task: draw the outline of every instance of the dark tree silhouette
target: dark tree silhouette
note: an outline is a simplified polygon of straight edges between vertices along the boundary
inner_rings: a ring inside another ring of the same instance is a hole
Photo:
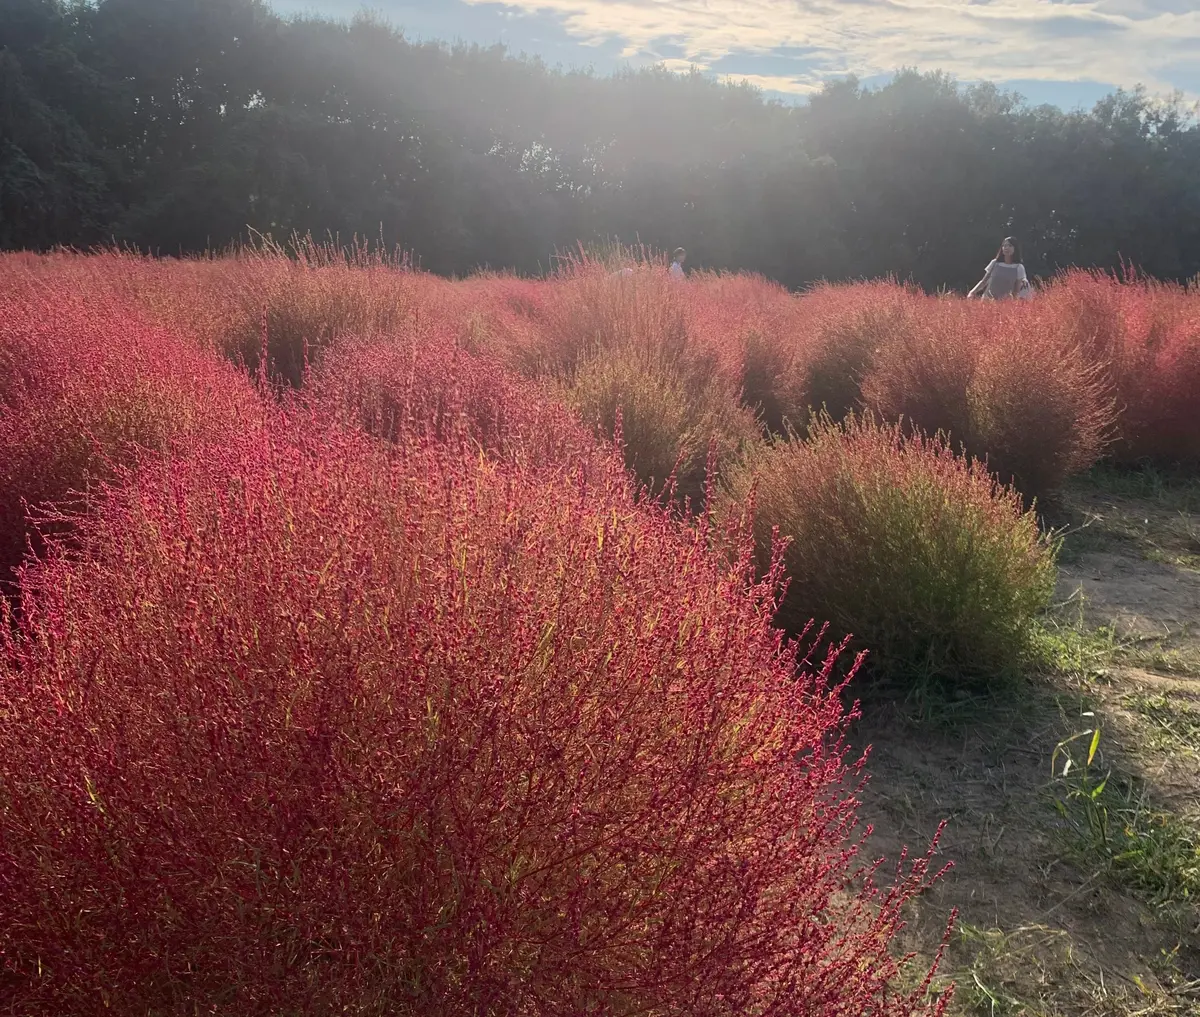
[[[1156,276],[1184,279],[1200,274],[1200,130],[1178,99],[1156,100],[1140,89],[1115,92],[1087,113],[1032,106],[993,86],[961,87],[943,75],[901,71],[886,87],[868,90],[852,79],[833,82],[805,105],[770,102],[754,89],[656,69],[607,75],[553,69],[495,48],[414,44],[379,19],[363,16],[348,24],[311,18],[282,19],[257,0],[0,0],[0,246],[27,248],[119,242],[169,254],[219,248],[254,231],[375,236],[415,251],[426,268],[459,274],[484,266],[534,272],[547,267],[555,248],[604,239],[688,248],[691,265],[759,271],[794,287],[813,280],[896,274],[930,288],[971,286],[1003,235],[1020,235],[1030,270],[1042,275],[1069,264],[1115,267],[1125,260]]]

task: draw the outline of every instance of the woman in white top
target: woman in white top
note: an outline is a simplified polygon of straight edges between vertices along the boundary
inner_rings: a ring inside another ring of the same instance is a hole
[[[681,246],[674,251],[673,259],[669,270],[672,277],[680,279],[685,278],[683,265],[686,260],[686,251]]]
[[[1018,245],[1013,238],[1009,237],[1004,240],[996,257],[988,266],[984,276],[968,294],[968,299],[982,294],[983,299],[1000,300],[1015,298],[1030,287]]]

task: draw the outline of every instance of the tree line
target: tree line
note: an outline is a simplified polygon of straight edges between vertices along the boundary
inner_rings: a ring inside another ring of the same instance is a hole
[[[1004,235],[1018,235],[1031,273],[1044,275],[1071,264],[1113,268],[1125,261],[1162,278],[1188,279],[1200,273],[1200,130],[1180,99],[1154,99],[1141,89],[1116,91],[1087,112],[1032,105],[992,85],[962,87],[940,73],[899,72],[884,88],[839,79],[799,106],[770,101],[753,88],[653,68],[606,75],[557,68],[495,48],[412,43],[391,25],[366,14],[347,24],[313,17],[282,19],[260,0],[0,0],[0,246],[11,249],[120,243],[167,254],[215,249],[255,232],[367,235],[412,250],[431,271],[458,275],[480,267],[544,271],[555,249],[602,239],[688,249],[691,265],[758,271],[793,287],[816,280],[896,275],[929,287],[969,288]]]

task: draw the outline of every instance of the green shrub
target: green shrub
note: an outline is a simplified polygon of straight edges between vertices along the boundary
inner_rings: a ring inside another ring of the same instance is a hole
[[[705,384],[667,365],[655,364],[635,355],[593,358],[581,365],[564,397],[585,422],[607,437],[616,437],[618,418],[626,465],[643,485],[658,493],[674,472],[678,496],[698,504],[704,492],[709,447],[715,446],[718,462],[726,465],[760,440],[755,418],[717,378]]]
[[[869,669],[877,676],[901,679],[987,678],[1014,671],[1030,653],[1035,619],[1052,595],[1056,576],[1054,543],[1040,533],[1034,514],[1024,511],[1018,494],[996,482],[980,465],[957,458],[943,439],[904,433],[899,427],[853,418],[840,425],[826,416],[816,421],[807,440],[784,440],[762,450],[730,475],[728,512],[739,504],[751,506],[757,549],[766,565],[774,532],[789,542],[784,557],[791,583],[779,613],[780,624],[795,633],[811,619],[832,624],[835,635],[848,634],[869,653]]]

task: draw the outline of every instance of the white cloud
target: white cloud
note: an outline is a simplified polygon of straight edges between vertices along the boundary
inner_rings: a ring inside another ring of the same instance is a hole
[[[773,62],[770,71],[784,70],[783,74],[738,75],[779,91],[807,92],[824,76],[853,73],[863,77],[889,73],[902,66],[944,70],[966,80],[1093,81],[1131,85],[1140,81],[1158,92],[1172,89],[1168,67],[1200,60],[1200,11],[1196,0],[465,0],[469,5],[500,5],[520,12],[557,15],[568,33],[586,45],[620,40],[625,58],[656,57],[669,48],[675,65],[693,64],[706,69],[727,55],[754,57],[784,50],[798,54],[795,75]]]
[[[719,76],[720,80],[735,84],[745,83],[767,92],[797,95],[806,95],[820,90],[822,83],[820,76],[804,75],[770,75],[746,73],[741,74],[732,73]]]

